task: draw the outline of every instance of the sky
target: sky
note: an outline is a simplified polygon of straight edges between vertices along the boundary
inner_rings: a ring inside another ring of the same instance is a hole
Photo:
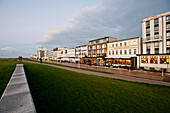
[[[0,58],[12,58],[20,56],[26,57],[30,57],[31,55],[36,54],[37,47],[44,47],[48,49],[52,49],[58,47],[64,47],[73,48],[77,46],[88,44],[88,41],[91,40],[108,36],[114,37],[118,39],[122,39],[135,37],[142,36],[142,27],[141,20],[148,17],[162,13],[170,11],[170,0],[0,0]]]

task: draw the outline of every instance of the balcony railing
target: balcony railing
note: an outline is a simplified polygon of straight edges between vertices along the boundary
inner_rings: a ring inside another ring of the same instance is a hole
[[[162,36],[158,36],[160,37],[155,39],[154,37],[150,37],[150,39],[143,39],[143,42],[151,42],[162,41]]]

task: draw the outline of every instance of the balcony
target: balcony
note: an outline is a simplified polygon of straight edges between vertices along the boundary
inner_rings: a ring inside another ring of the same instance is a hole
[[[154,26],[156,26],[160,24],[158,22],[154,22]]]
[[[166,39],[170,39],[170,36],[167,36]]]
[[[160,37],[155,39],[156,38],[152,37],[149,39],[143,39],[144,44],[145,43],[150,42],[162,41],[162,36],[158,36]]]

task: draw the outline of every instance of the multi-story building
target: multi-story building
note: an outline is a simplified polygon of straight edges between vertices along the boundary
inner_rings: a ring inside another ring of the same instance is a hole
[[[40,58],[44,59],[48,59],[49,57],[49,50],[47,50],[47,49],[43,47],[39,47],[38,49],[37,47],[37,59],[41,59]]]
[[[75,48],[71,49],[64,47],[66,48],[57,48],[53,49],[54,53],[53,51],[53,60],[60,61],[74,62],[75,62]]]
[[[120,67],[127,67],[136,68],[137,66],[137,58],[136,54],[140,54],[141,52],[141,37],[133,37],[135,38],[130,38],[116,41],[108,43],[107,46],[108,47],[107,52],[107,57],[105,57],[106,59],[106,65]]]
[[[90,40],[87,49],[88,47],[88,53],[87,58],[82,58],[81,61],[85,63],[92,64],[101,65],[105,65],[105,58],[107,55],[107,43],[110,42],[115,41],[118,39],[111,37],[103,37],[105,38],[101,38],[94,40]]]
[[[77,46],[75,49],[76,54],[75,52],[75,54],[77,58],[82,58],[86,56],[87,56],[87,45],[83,45],[81,46]]]
[[[170,52],[170,12],[166,12],[158,15],[149,17],[142,20],[142,45],[143,51],[141,55],[139,55],[138,62],[138,67],[142,67],[146,69],[152,69],[159,70],[166,69],[170,68],[169,62]]]
[[[75,49],[75,54],[76,60],[75,58],[76,62],[79,62],[81,58],[87,57],[87,45],[80,45],[82,46],[77,46]],[[81,62],[82,63],[84,63],[82,59]]]

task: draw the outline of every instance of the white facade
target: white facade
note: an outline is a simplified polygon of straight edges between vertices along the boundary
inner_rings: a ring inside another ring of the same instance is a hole
[[[169,62],[170,54],[170,12],[166,12],[166,13],[161,14],[147,18],[142,20],[142,41],[143,39],[142,45],[143,51],[141,55],[139,55],[137,60],[138,62],[138,67],[143,68],[149,70],[151,69],[156,70],[162,70],[166,69],[169,73],[170,71],[170,66]]]
[[[49,56],[49,50],[47,50],[47,49],[43,47],[39,47],[38,49],[37,47],[37,57],[38,59],[43,58],[48,58]]]
[[[166,13],[161,14],[154,16],[152,16],[148,18],[142,20],[142,30],[143,46],[143,54],[163,54],[170,53],[170,22],[170,12],[168,12]]]
[[[55,48],[53,51],[53,58],[51,59],[61,61],[66,61],[75,62],[75,48],[71,49],[67,48]]]
[[[75,49],[76,53],[75,54],[76,56],[74,57],[81,58],[82,58],[86,56],[87,54],[87,45],[82,45],[84,46],[77,46]]]
[[[141,46],[140,48],[141,42],[141,37],[136,37],[138,38],[134,38],[122,40],[108,43],[107,46],[108,47],[107,52],[107,56],[109,56],[105,58],[125,58],[136,57],[136,54],[140,54],[141,52]]]

